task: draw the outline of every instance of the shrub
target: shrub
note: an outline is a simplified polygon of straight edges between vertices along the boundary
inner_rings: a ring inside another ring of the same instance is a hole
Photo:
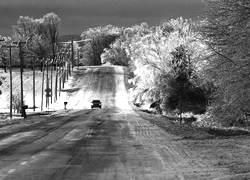
[[[20,94],[13,94],[12,99],[12,105],[14,109],[14,114],[17,110],[17,113],[21,112],[21,99]]]

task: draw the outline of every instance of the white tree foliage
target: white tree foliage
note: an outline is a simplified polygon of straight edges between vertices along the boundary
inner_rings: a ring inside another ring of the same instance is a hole
[[[180,17],[179,18],[164,22],[160,26],[154,27],[150,27],[145,23],[124,29],[122,45],[130,59],[130,63],[129,63],[134,74],[133,83],[136,87],[135,92],[135,99],[151,102],[166,98],[169,92],[168,85],[169,81],[177,76],[174,71],[172,62],[173,56],[171,53],[178,47],[182,45],[186,47],[187,53],[190,59],[191,66],[198,66],[202,71],[201,60],[204,56],[204,43],[200,39],[200,34],[193,30],[191,20],[186,20]]]
[[[13,39],[17,41],[27,41],[28,39],[27,47],[27,51],[30,55],[34,55],[40,58],[42,58],[51,55],[49,54],[54,54],[55,48],[55,44],[57,43],[57,39],[59,34],[60,22],[60,18],[54,13],[48,13],[41,18],[39,19],[34,19],[30,17],[26,16],[20,16],[18,20],[17,21],[17,25],[13,26]]]

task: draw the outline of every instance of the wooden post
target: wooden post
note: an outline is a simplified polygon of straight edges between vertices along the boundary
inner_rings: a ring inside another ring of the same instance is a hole
[[[49,82],[48,69],[48,61],[47,59],[46,66],[46,89],[50,88],[49,87]],[[48,107],[49,101],[49,97],[46,96],[46,109]],[[47,93],[46,94],[47,96]]]
[[[11,50],[11,46],[9,46],[9,53],[10,57],[9,57],[10,71],[10,119],[12,119],[12,97],[13,99],[12,94],[12,63]]]
[[[36,107],[35,104],[35,57],[33,57],[33,110],[34,112]]]
[[[72,63],[70,59],[70,54],[68,54],[68,60],[67,58],[68,62],[68,74],[67,79],[68,81],[68,76],[71,76],[71,67],[69,67],[73,64]]]
[[[20,72],[21,86],[21,117],[24,117],[23,106],[24,106],[23,97],[23,62],[24,64],[23,59],[23,55],[21,42],[19,42],[19,51],[20,65]]]
[[[66,62],[63,62],[62,69],[62,75],[63,79],[62,80],[63,82],[62,87],[64,88],[65,81],[66,77],[66,73],[65,68],[66,70],[66,64],[65,66]]]
[[[71,59],[72,67],[72,72],[75,64],[74,59],[74,51],[73,42],[74,38],[71,38]]]
[[[53,94],[52,96],[53,92],[53,66],[54,58],[51,63],[51,105],[53,102]]]
[[[67,80],[68,82],[68,78],[70,73],[70,64],[69,57],[67,57],[66,65],[67,69],[66,67],[67,71],[67,75],[66,78],[67,76]]]
[[[56,59],[56,72],[55,85],[55,95],[54,102],[58,101],[57,100],[57,94],[58,80],[58,62]]]
[[[62,63],[60,60],[59,69],[59,97],[61,94],[61,85],[62,77],[62,73],[61,70],[62,69],[61,65],[62,67],[61,63]]]
[[[43,101],[44,87],[44,58],[42,61],[42,89],[41,102],[41,111],[43,111]]]

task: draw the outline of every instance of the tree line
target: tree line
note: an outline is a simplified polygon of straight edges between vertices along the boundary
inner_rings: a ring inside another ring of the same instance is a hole
[[[219,122],[225,125],[230,125],[237,121],[243,116],[250,113],[249,105],[250,101],[249,69],[250,25],[250,2],[246,0],[222,0],[218,1],[210,0],[204,0],[206,8],[201,19],[194,21],[190,19],[185,19],[181,17],[164,21],[156,26],[150,26],[146,23],[143,23],[129,27],[118,27],[111,25],[100,27],[90,28],[82,32],[81,37],[84,42],[72,47],[76,49],[83,65],[93,65],[110,64],[127,66],[129,73],[129,80],[134,103],[141,105],[151,104],[160,113],[175,113],[180,114],[184,112],[202,113],[206,113],[209,120]],[[49,13],[40,19],[35,19],[27,17],[20,17],[14,29],[14,34],[12,38],[24,41],[28,39],[31,42],[26,44],[27,54],[34,55],[40,59],[49,58],[54,59],[57,53],[61,52],[57,40],[59,32],[60,18],[53,13]]]
[[[61,88],[64,88],[64,84],[70,74],[71,70],[70,70],[73,65],[72,52],[72,43],[60,44],[58,41],[61,19],[54,13],[48,13],[38,20],[27,16],[20,16],[17,21],[17,25],[13,26],[13,33],[12,37],[1,37],[1,57],[6,73],[6,68],[10,68],[10,118],[12,115],[12,106],[23,114],[25,106],[23,98],[23,81],[22,76],[24,66],[29,66],[33,71],[33,109],[36,110],[35,101],[35,70],[38,66],[42,73],[41,106],[41,111],[43,110],[44,102],[44,96],[46,101],[45,105],[47,107],[57,100],[58,94],[60,97],[60,92]],[[13,95],[12,90],[12,73],[13,61],[18,61],[18,66],[14,65],[20,68],[21,86],[20,96]],[[14,106],[18,103],[18,107]],[[19,98],[21,99],[15,99],[15,97]]]
[[[161,113],[170,113],[174,112],[178,114],[183,112],[206,113],[209,120],[218,122],[224,125],[230,125],[239,120],[247,114],[250,114],[250,92],[249,79],[250,71],[249,60],[250,56],[249,52],[250,42],[250,2],[245,0],[223,0],[219,1],[205,0],[206,8],[201,19],[196,21],[180,18],[167,20],[161,23],[157,26],[150,26],[146,23],[143,23],[129,27],[124,27],[120,28],[115,26],[109,25],[103,27],[91,28],[83,32],[81,36],[83,39],[90,38],[94,39],[82,48],[87,52],[89,58],[93,58],[98,57],[98,61],[103,64],[107,63],[117,65],[127,66],[129,70],[134,103],[139,105],[150,104],[154,107]]]

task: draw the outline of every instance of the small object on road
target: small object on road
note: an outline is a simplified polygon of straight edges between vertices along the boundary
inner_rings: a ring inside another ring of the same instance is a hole
[[[66,111],[66,108],[67,102],[64,102],[64,108]]]
[[[101,110],[101,103],[103,103],[99,100],[94,100],[90,103],[92,103],[91,108],[92,109],[95,107],[99,107]]]

